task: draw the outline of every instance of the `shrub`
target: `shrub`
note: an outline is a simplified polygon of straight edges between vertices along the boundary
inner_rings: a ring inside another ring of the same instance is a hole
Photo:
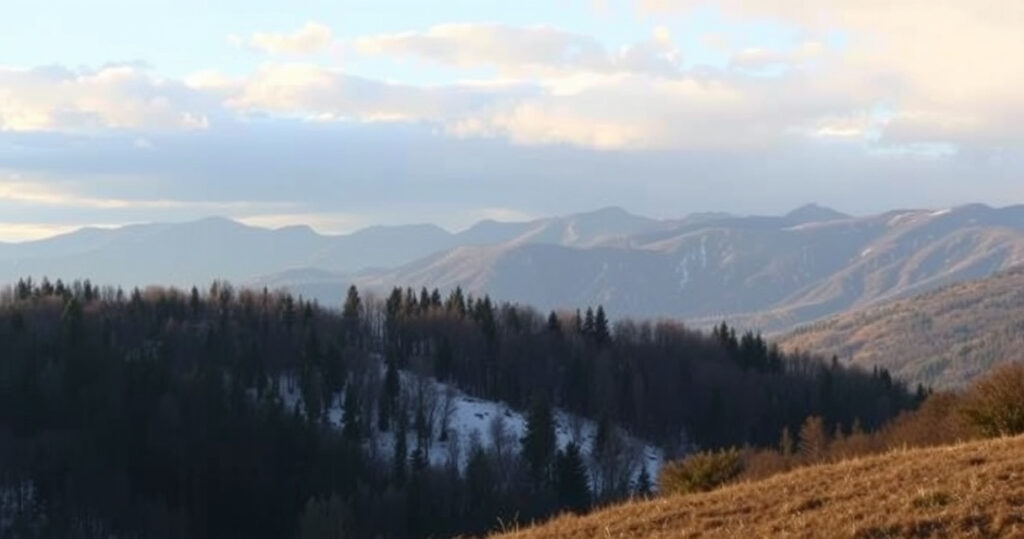
[[[990,373],[972,384],[964,397],[961,410],[966,418],[985,436],[997,436],[1014,435],[1024,433],[1024,363],[1009,363],[996,368]]]
[[[734,448],[717,452],[702,452],[691,455],[684,459],[666,464],[662,469],[659,478],[660,491],[665,494],[700,492],[709,491],[737,477],[743,470],[743,466],[740,452]]]

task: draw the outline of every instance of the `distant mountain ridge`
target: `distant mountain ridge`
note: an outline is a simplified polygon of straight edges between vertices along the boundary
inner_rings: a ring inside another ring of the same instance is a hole
[[[373,226],[343,235],[318,234],[306,225],[271,229],[249,226],[222,217],[212,217],[189,222],[140,224],[110,229],[86,228],[42,240],[19,243],[0,243],[0,279],[7,282],[27,275],[72,278],[87,276],[98,282],[112,282],[130,286],[154,283],[186,286],[219,278],[240,282],[280,280],[273,274],[302,269],[319,269],[336,278],[361,270],[395,267],[435,253],[461,246],[511,242],[587,246],[642,231],[657,229],[666,222],[633,215],[620,208],[609,207],[586,213],[520,222],[482,221],[464,231],[453,233],[431,224]]]
[[[88,229],[36,242],[0,245],[0,279],[9,282],[26,275],[71,278],[87,276],[95,282],[132,286],[153,283],[189,286],[220,278],[243,284],[286,288],[334,304],[350,282],[381,293],[394,286],[464,289],[547,309],[603,304],[613,316],[676,317],[698,326],[724,321],[775,332],[844,311],[922,292],[953,282],[984,277],[1024,262],[1024,206],[1001,208],[973,205],[941,210],[901,210],[857,218],[812,203],[781,216],[739,216],[717,213],[696,214],[678,219],[651,219],[614,207],[584,213],[519,222],[483,221],[456,234],[432,225],[378,226],[339,236],[321,235],[306,227],[263,229],[218,218],[175,224],[134,225],[117,229]]]
[[[460,286],[504,298],[549,308],[600,303],[617,315],[681,317],[698,326],[725,320],[744,326],[777,331],[839,312],[932,289],[952,282],[983,277],[1024,262],[1024,207],[995,209],[977,205],[947,210],[909,210],[857,218],[831,214],[827,221],[805,221],[806,213],[780,217],[726,217],[688,222],[630,236],[619,242],[606,242],[584,249],[562,245],[509,243],[452,249],[392,270],[359,274],[353,280],[360,285],[384,288],[392,285],[438,287]]]

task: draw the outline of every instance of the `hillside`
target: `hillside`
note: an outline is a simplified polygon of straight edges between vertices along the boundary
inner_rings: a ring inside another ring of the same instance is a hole
[[[1024,438],[1017,437],[935,448],[892,452],[884,455],[805,468],[761,481],[739,484],[704,494],[686,495],[625,504],[583,517],[563,517],[549,523],[506,536],[525,539],[548,537],[859,537],[1020,537],[1024,532]]]
[[[959,386],[999,362],[1024,360],[1024,270],[1014,269],[985,279],[956,284],[913,298],[891,302],[835,317],[798,330],[782,338],[780,344],[787,349],[811,350],[868,367],[883,366],[901,378],[942,388]]]
[[[784,217],[722,217],[684,221],[665,229],[631,235],[582,248],[561,244],[538,244],[520,239],[499,244],[459,247],[394,269],[356,275],[358,285],[380,289],[395,285],[432,288],[456,286],[504,299],[517,299],[545,309],[601,303],[617,316],[685,318],[693,326],[706,326],[722,321],[769,331],[783,331],[799,324],[895,298],[910,296],[954,282],[985,277],[1024,262],[1024,207],[994,208],[974,204],[947,210],[896,211],[868,217],[849,218],[823,209],[804,208]],[[826,221],[804,221],[809,217],[821,217]]]

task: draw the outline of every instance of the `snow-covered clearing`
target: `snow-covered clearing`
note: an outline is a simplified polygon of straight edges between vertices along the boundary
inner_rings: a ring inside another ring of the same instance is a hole
[[[521,439],[525,436],[527,420],[524,413],[513,409],[504,403],[477,398],[463,392],[452,385],[406,371],[400,371],[402,391],[410,399],[423,398],[426,403],[430,434],[426,452],[431,465],[442,466],[455,461],[462,470],[468,461],[470,449],[475,442],[487,449],[518,454]],[[573,441],[580,447],[593,477],[596,464],[590,457],[598,429],[596,422],[561,410],[554,410],[557,445],[560,450]],[[629,467],[634,478],[639,475],[643,465],[652,478],[656,477],[664,460],[663,451],[656,446],[639,439],[621,429],[617,429],[623,459]],[[374,420],[366,445],[369,452],[381,458],[390,459],[395,447],[394,427],[382,433]],[[278,391],[286,408],[291,411],[303,404],[297,380],[293,377],[282,377],[278,383]],[[331,425],[342,428],[344,395],[335,399],[328,409],[327,418]],[[410,455],[417,446],[417,438],[410,418],[407,445]],[[446,423],[448,435],[441,442],[441,430]]]

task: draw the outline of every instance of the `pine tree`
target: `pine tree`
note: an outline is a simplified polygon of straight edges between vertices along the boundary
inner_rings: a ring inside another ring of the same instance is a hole
[[[345,392],[343,407],[343,436],[350,440],[357,440],[361,438],[362,428],[359,422],[359,417],[358,400],[354,384],[350,383]]]
[[[556,441],[554,421],[551,409],[546,400],[542,398],[537,398],[532,406],[528,416],[525,435],[522,441],[522,455],[529,467],[534,481],[539,484],[544,484],[548,482],[551,476],[552,461],[556,450]]]
[[[551,311],[548,317],[547,324],[547,330],[553,334],[557,334],[561,333],[561,325],[558,318],[556,313],[553,311]]]
[[[345,337],[347,342],[352,342],[357,339],[359,334],[358,330],[362,314],[362,303],[357,288],[352,284],[348,290],[342,312],[342,318],[345,331]]]
[[[560,507],[576,512],[584,512],[589,508],[591,495],[585,465],[578,446],[575,442],[570,442],[563,451],[558,452],[556,460],[556,488]]]
[[[394,448],[392,458],[392,478],[395,484],[400,485],[405,482],[406,474],[406,464],[408,456],[408,451],[406,431],[406,423],[401,414],[398,419],[395,435]]]
[[[434,367],[435,377],[441,381],[447,381],[451,373],[453,365],[453,354],[451,344],[447,337],[443,337],[435,353]]]
[[[190,310],[193,317],[197,317],[200,313],[201,305],[201,299],[197,287],[193,286],[190,293]]]
[[[602,345],[607,344],[610,340],[610,333],[606,316],[603,306],[599,305],[594,318],[594,326],[593,333],[596,344]]]
[[[586,311],[584,320],[582,328],[582,333],[586,336],[593,336],[595,331],[595,323],[594,312],[592,308],[588,307]]]
[[[343,319],[350,322],[358,320],[362,312],[362,302],[358,290],[354,285],[350,285],[347,292],[342,314]]]

